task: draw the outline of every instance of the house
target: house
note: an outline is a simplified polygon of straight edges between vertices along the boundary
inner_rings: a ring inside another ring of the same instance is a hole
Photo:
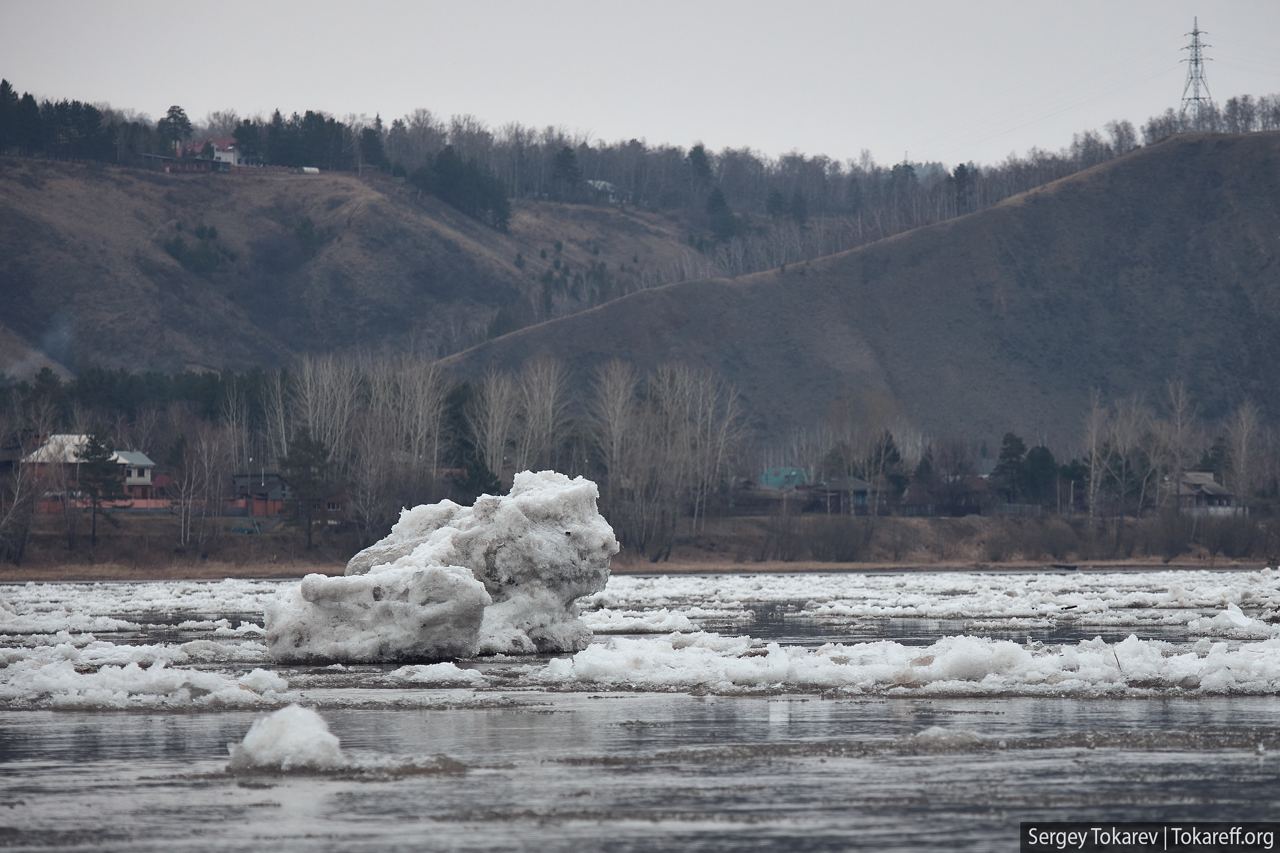
[[[224,137],[220,138],[208,138],[190,143],[183,150],[183,157],[188,158],[201,158],[208,159],[231,166],[239,166],[244,164],[233,137]],[[205,157],[207,148],[212,150],[212,158]]]
[[[230,163],[223,161],[191,157],[179,158],[165,155],[143,154],[142,157],[146,165],[153,170],[168,173],[191,173],[230,172],[232,167]]]
[[[130,498],[141,499],[151,499],[154,493],[153,474],[156,465],[147,455],[137,450],[122,451],[116,450],[112,459],[124,468],[124,487],[126,495]]]
[[[68,489],[79,484],[79,469],[82,451],[89,441],[86,434],[52,434],[39,447],[21,459],[22,464],[33,465],[46,471],[58,469],[67,476],[62,482]],[[153,497],[154,487],[152,480],[155,463],[141,451],[131,450],[115,450],[111,458],[121,469],[121,483],[128,499],[149,499]]]
[[[278,516],[284,513],[291,498],[288,485],[278,473],[262,470],[256,473],[237,473],[232,476],[234,501],[250,517]]]
[[[1212,472],[1191,471],[1183,473],[1178,488],[1178,505],[1181,512],[1192,515],[1223,516],[1230,516],[1244,513],[1244,508],[1235,505],[1235,496],[1230,490],[1216,481]]]
[[[809,496],[806,511],[836,514],[867,515],[870,511],[874,488],[871,483],[857,477],[850,476],[833,478],[802,490]]]
[[[611,182],[600,180],[587,180],[585,183],[597,201],[602,201],[611,204],[618,204],[624,200],[624,194]]]
[[[779,466],[766,468],[759,477],[759,483],[761,487],[773,489],[791,489],[808,484],[808,472],[802,468]]]

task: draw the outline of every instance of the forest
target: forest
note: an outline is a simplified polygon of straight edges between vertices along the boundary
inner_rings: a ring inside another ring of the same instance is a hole
[[[1193,120],[1171,108],[1137,126],[1121,118],[1076,134],[1069,146],[1055,152],[1037,148],[993,164],[918,162],[879,164],[866,152],[848,163],[820,154],[793,152],[773,157],[743,146],[714,152],[697,142],[687,147],[636,139],[604,141],[560,127],[505,123],[495,128],[473,115],[440,116],[422,108],[386,123],[380,116],[350,115],[340,118],[315,110],[243,118],[232,109],[211,112],[201,121],[192,121],[182,107],[173,104],[157,122],[134,110],[72,100],[41,100],[0,80],[0,153],[138,165],[145,154],[172,155],[175,150],[210,156],[207,141],[233,139],[243,161],[258,165],[388,172],[501,230],[507,223],[510,199],[550,200],[586,204],[621,204],[680,214],[691,222],[690,240],[709,260],[702,274],[739,275],[855,247],[913,228],[981,210],[1010,197],[1183,132],[1251,133],[1280,129],[1280,95],[1239,95],[1201,111]]]
[[[803,470],[804,481],[838,490],[858,481],[871,485],[870,504],[839,510],[845,520],[794,502],[771,503],[758,558],[852,559],[868,552],[871,537],[893,530],[892,517],[985,515],[1027,517],[1061,541],[1062,518],[1080,528],[1070,541],[1132,552],[1137,545],[1121,536],[1134,523],[1174,528],[1190,543],[1194,530],[1178,523],[1173,485],[1189,470],[1208,471],[1235,494],[1240,513],[1225,522],[1235,538],[1218,543],[1236,556],[1277,546],[1271,517],[1280,497],[1280,434],[1247,402],[1218,422],[1207,422],[1181,383],[1170,382],[1158,400],[1094,398],[1073,448],[1033,446],[1009,432],[996,448],[950,436],[926,436],[874,406],[834,410],[780,442],[758,442],[736,389],[709,371],[669,364],[646,374],[618,360],[582,377],[560,362],[543,357],[514,372],[492,371],[475,382],[455,382],[432,359],[403,355],[377,358],[305,357],[291,370],[167,375],[94,370],[65,383],[50,372],[0,390],[0,444],[13,460],[34,451],[50,433],[88,434],[107,446],[144,451],[169,475],[167,494],[177,521],[173,545],[200,550],[226,531],[222,515],[235,475],[261,470],[280,474],[292,487],[290,516],[310,546],[315,509],[332,500],[341,508],[338,525],[363,545],[383,536],[404,506],[447,497],[463,502],[507,488],[516,471],[551,469],[588,476],[600,485],[602,509],[632,553],[655,561],[669,558],[677,541],[702,536],[759,503],[761,474],[772,465]],[[41,474],[35,466],[17,464],[0,479],[0,560],[21,561],[41,502],[71,496],[81,487],[61,471]],[[81,513],[65,512],[67,549],[75,550]],[[1067,547],[1037,541],[1028,546],[1055,557]],[[1200,533],[1222,535],[1222,523],[1200,526]]]

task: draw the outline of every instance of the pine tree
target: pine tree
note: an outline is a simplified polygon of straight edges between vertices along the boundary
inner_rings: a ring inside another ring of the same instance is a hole
[[[706,205],[706,212],[709,219],[712,232],[718,240],[727,240],[733,237],[737,230],[738,223],[728,204],[727,200],[721,189],[717,187],[709,194]]]
[[[693,180],[696,184],[706,184],[712,179],[712,169],[709,157],[703,144],[699,143],[691,148],[687,157],[687,161]]]
[[[184,109],[177,105],[173,105],[168,108],[165,116],[157,122],[157,132],[161,138],[167,142],[171,148],[182,141],[191,137],[193,130],[192,125]]]
[[[295,504],[295,519],[304,526],[307,550],[312,549],[312,531],[315,505],[328,495],[332,488],[332,475],[328,449],[323,442],[312,437],[308,429],[304,428],[290,440],[288,454],[280,463],[282,477],[290,488]]]
[[[374,126],[363,128],[360,135],[360,146],[361,158],[364,163],[385,169],[387,162],[383,142],[382,122],[379,115],[375,117]]]
[[[79,488],[89,497],[91,506],[91,547],[96,547],[96,522],[99,514],[104,514],[102,507],[104,503],[124,497],[123,480],[121,467],[115,460],[114,450],[98,431],[88,434],[85,445],[77,452]]]
[[[996,466],[993,470],[990,478],[993,484],[1004,496],[1008,503],[1016,502],[1021,493],[1024,476],[1023,467],[1027,449],[1024,441],[1018,436],[1010,432],[1004,435]]]
[[[260,128],[249,119],[243,119],[235,129],[233,133],[238,154],[241,162],[258,160],[261,156],[261,141]]]
[[[27,154],[32,154],[40,150],[43,146],[43,123],[39,106],[30,93],[24,93],[18,105],[15,124],[16,142],[20,150]]]
[[[17,145],[17,123],[20,100],[16,92],[7,79],[0,81],[0,153]]]
[[[564,199],[572,198],[575,194],[582,179],[576,154],[571,147],[565,146],[554,156],[552,172],[552,181],[557,198]]]

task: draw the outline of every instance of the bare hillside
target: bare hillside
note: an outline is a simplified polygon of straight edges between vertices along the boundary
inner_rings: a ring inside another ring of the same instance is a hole
[[[97,166],[0,158],[0,371],[23,373],[50,360],[71,369],[90,364],[139,369],[273,365],[297,352],[418,347],[431,351],[452,351],[507,330],[590,306],[636,288],[690,257],[677,224],[661,217],[606,208],[536,203],[517,205],[509,234],[499,233],[385,176],[359,178],[348,174],[297,175],[282,171],[250,170],[234,175],[169,175]]]
[[[460,375],[474,375],[490,365],[513,366],[539,351],[558,355],[583,372],[614,356],[648,366],[671,360],[711,366],[738,384],[759,427],[771,433],[814,421],[835,405],[888,405],[932,434],[995,437],[1008,428],[1069,446],[1077,438],[1090,390],[1155,397],[1169,377],[1185,380],[1209,417],[1250,395],[1275,415],[1280,380],[1280,152],[1280,134],[1178,137],[971,215],[798,266],[738,279],[689,282],[631,295],[601,307],[504,336],[449,360]]]

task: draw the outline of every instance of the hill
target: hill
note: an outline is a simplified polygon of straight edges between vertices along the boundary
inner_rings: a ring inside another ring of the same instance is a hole
[[[738,386],[758,427],[771,435],[818,420],[835,406],[888,408],[933,435],[996,438],[1007,429],[1069,447],[1078,440],[1089,393],[1158,395],[1169,378],[1184,380],[1208,417],[1249,396],[1277,415],[1280,340],[1280,134],[1179,136],[1014,198],[986,210],[815,261],[736,279],[687,282],[634,294],[588,311],[511,333],[448,360],[460,376],[475,375],[492,365],[512,368],[536,353],[554,354],[583,372],[614,356],[648,367],[671,360],[713,367]]]
[[[50,363],[73,370],[83,365],[166,370],[274,365],[299,352],[420,347],[430,352],[451,352],[524,324],[581,309],[671,275],[670,270],[694,259],[679,224],[669,218],[605,207],[529,202],[517,203],[509,233],[499,233],[386,176],[299,175],[283,170],[246,170],[232,175],[172,175],[112,167],[0,157],[0,370],[22,376]]]

